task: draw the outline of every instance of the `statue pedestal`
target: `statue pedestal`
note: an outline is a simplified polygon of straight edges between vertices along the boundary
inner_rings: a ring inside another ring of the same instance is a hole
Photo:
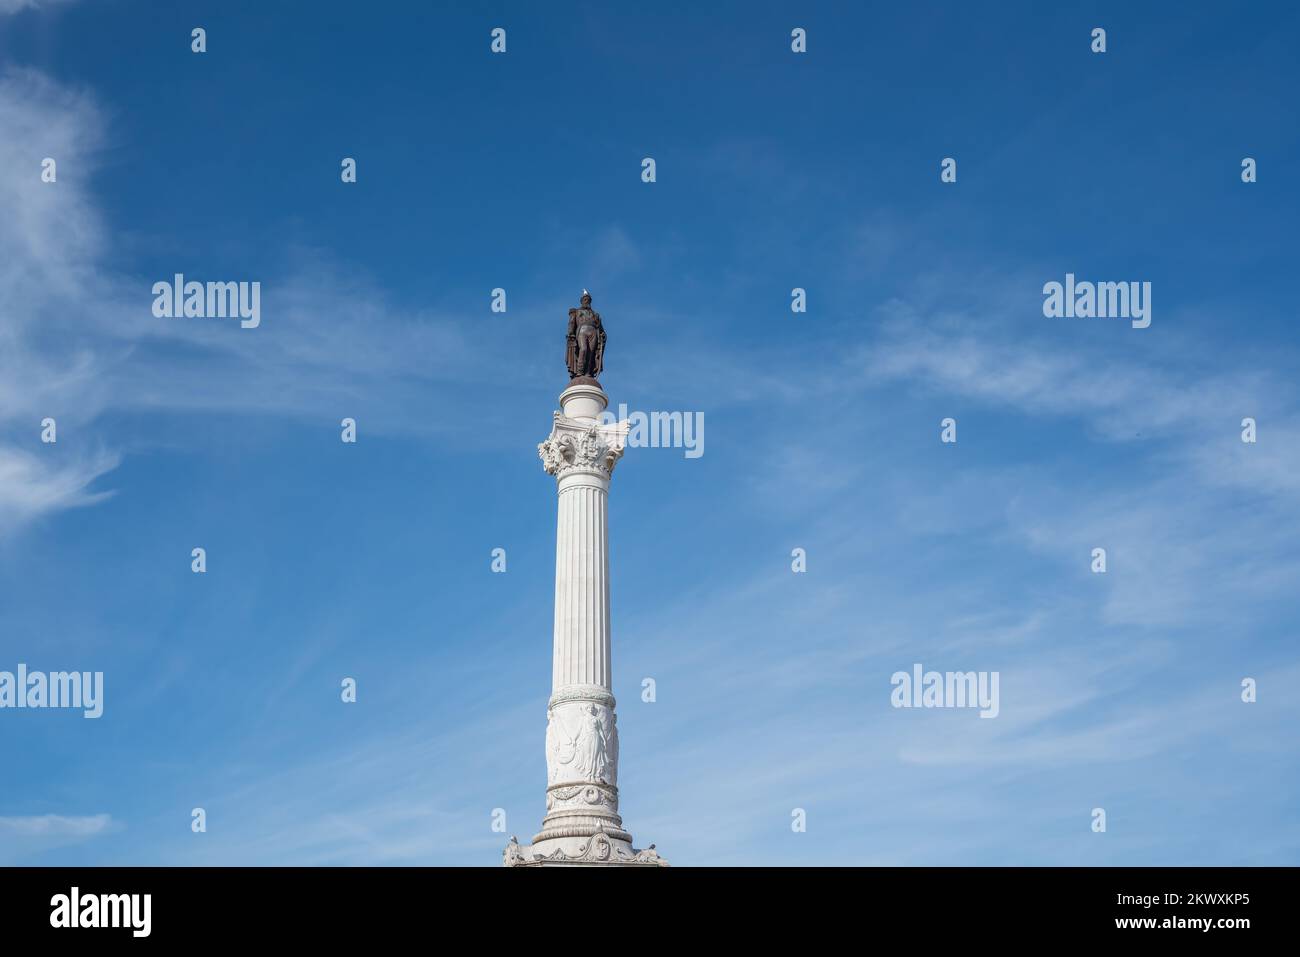
[[[604,835],[598,834],[582,840],[566,839],[573,843],[552,846],[552,842],[522,846],[512,839],[504,854],[504,865],[517,867],[570,866],[667,867],[668,863],[658,855],[653,845],[641,851],[632,849],[630,843],[616,841]]]
[[[552,693],[547,708],[546,757],[548,780],[545,818],[530,845],[521,845],[513,837],[504,854],[506,866],[575,865],[666,866],[653,848],[636,851],[619,815],[617,782],[619,747],[614,698],[611,689],[607,505],[612,473],[625,448],[626,426],[599,424],[609,401],[597,381],[575,381],[562,393],[550,436],[538,446],[545,471],[556,477],[558,498]]]

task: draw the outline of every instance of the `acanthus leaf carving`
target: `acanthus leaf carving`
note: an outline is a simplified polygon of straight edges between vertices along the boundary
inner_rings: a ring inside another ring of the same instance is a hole
[[[572,469],[592,470],[609,476],[624,452],[623,433],[616,428],[608,429],[593,425],[584,427],[580,422],[557,417],[551,436],[538,445],[538,453],[546,473],[561,477]]]

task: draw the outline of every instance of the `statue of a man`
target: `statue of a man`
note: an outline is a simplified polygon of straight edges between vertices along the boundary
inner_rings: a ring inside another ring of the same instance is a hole
[[[606,338],[600,315],[591,308],[592,297],[584,288],[579,307],[570,309],[566,346],[566,363],[572,379],[581,376],[595,378],[603,369],[603,356]]]

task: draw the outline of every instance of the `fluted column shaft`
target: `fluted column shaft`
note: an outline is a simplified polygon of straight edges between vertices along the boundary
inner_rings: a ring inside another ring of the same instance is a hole
[[[558,482],[558,509],[554,624],[553,691],[558,692],[573,686],[596,686],[607,690],[611,689],[607,511],[609,479],[593,472],[582,471],[568,474]]]

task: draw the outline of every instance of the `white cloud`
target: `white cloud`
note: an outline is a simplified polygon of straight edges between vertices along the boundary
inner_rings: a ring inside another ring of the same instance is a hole
[[[67,816],[46,814],[29,816],[0,816],[0,864],[13,864],[30,855],[36,855],[54,848],[83,843],[120,829],[120,825],[108,813],[85,816]]]
[[[93,504],[108,496],[112,492],[93,492],[88,489],[95,480],[117,466],[119,458],[111,453],[101,451],[89,457],[60,466],[52,465],[36,454],[19,449],[0,446],[0,535],[24,522],[55,510]]]
[[[1053,417],[1087,422],[1098,438],[1119,442],[1169,443],[1160,449],[1207,482],[1288,494],[1300,493],[1300,424],[1294,387],[1264,369],[1231,360],[1218,350],[1206,356],[1168,355],[1132,339],[1143,334],[1115,326],[1118,337],[1099,341],[1058,323],[1056,335],[1044,335],[1043,328],[1010,327],[993,315],[931,313],[897,300],[886,305],[882,335],[850,360],[871,384],[903,382],[1017,411],[1031,418]],[[1269,441],[1246,447],[1240,440],[1240,420],[1246,416],[1257,417],[1269,432]]]
[[[47,814],[38,816],[0,816],[0,834],[26,838],[69,838],[78,839],[92,837],[106,832],[112,825],[112,817],[106,813],[89,816],[64,816]]]
[[[1030,430],[1048,424],[1073,467],[1071,428],[1094,444],[1099,458],[1094,472],[1061,471],[1047,459],[1009,469],[1018,487],[1008,488],[1008,476],[988,466],[965,466],[946,482],[941,495],[914,491],[906,507],[932,515],[972,514],[989,515],[989,503],[1001,503],[995,518],[1034,550],[1058,559],[1063,570],[1084,568],[1093,546],[1108,549],[1110,571],[1092,581],[1103,596],[1104,620],[1111,625],[1163,626],[1233,622],[1244,627],[1300,573],[1295,504],[1300,495],[1300,418],[1294,386],[1253,359],[1179,339],[1176,354],[1146,333],[1118,327],[1088,329],[1013,318],[1006,291],[979,297],[993,304],[988,314],[947,312],[896,300],[885,307],[880,336],[847,360],[865,388],[904,386],[931,399],[937,395],[967,424],[989,411],[1020,414]],[[1241,443],[1240,421],[1249,414],[1260,421],[1260,442]]]
[[[110,230],[86,185],[108,133],[101,108],[89,94],[62,86],[33,70],[11,70],[0,77],[0,207],[7,211],[0,225],[0,394],[0,534],[40,515],[101,500],[88,486],[117,466],[124,438],[98,434],[91,426],[108,412],[145,410],[190,411],[314,417],[335,424],[345,413],[364,421],[369,432],[465,429],[467,422],[426,415],[433,384],[482,382],[473,322],[396,308],[374,281],[310,250],[288,251],[280,275],[215,277],[262,281],[263,325],[254,332],[220,320],[158,319],[151,312],[153,277],[129,276],[114,261]],[[39,424],[45,416],[55,417],[61,433],[58,447],[41,445]],[[46,156],[57,161],[57,183],[41,182],[41,163]],[[68,426],[79,426],[81,452],[73,452]],[[88,442],[109,443],[110,451],[85,452]],[[526,378],[505,372],[506,383]]]

